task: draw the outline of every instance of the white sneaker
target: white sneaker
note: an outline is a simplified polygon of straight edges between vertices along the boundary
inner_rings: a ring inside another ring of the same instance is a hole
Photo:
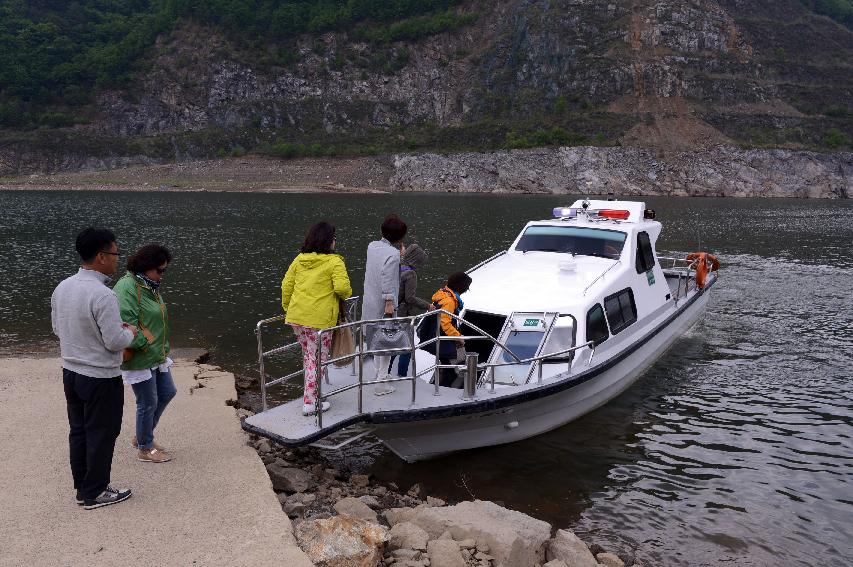
[[[374,389],[374,395],[378,396],[387,395],[393,393],[396,389],[390,384],[377,384]],[[386,380],[391,377],[386,375]]]
[[[316,413],[316,409],[315,404],[303,404],[302,412],[304,416],[314,415]],[[321,411],[323,412],[327,411],[330,407],[330,402],[324,401],[321,405]]]

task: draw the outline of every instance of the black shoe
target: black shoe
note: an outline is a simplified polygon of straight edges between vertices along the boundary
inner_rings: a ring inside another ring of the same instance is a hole
[[[118,489],[108,486],[98,497],[93,500],[85,500],[84,505],[84,510],[89,510],[118,503],[123,501],[131,497],[132,493],[130,489]]]
[[[76,504],[80,506],[84,505],[84,499],[81,491],[77,489],[75,499],[76,500]]]

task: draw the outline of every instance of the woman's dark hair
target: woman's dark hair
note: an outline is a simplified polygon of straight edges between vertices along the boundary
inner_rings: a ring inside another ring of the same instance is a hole
[[[113,242],[116,242],[116,238],[113,232],[107,229],[97,229],[92,227],[88,227],[79,233],[76,238],[75,247],[82,261],[88,263],[92,261],[99,252],[107,250]]]
[[[127,265],[127,270],[132,273],[137,274],[143,273],[160,266],[165,263],[170,263],[172,260],[172,255],[168,249],[158,244],[148,244],[140,248],[133,255],[128,258]]]
[[[407,233],[407,224],[397,215],[392,213],[387,216],[381,226],[381,235],[390,242],[395,243],[401,241]]]
[[[448,278],[447,283],[447,287],[457,293],[463,293],[468,290],[472,282],[472,278],[464,272],[454,272]]]
[[[301,249],[301,253],[315,253],[326,254],[333,253],[332,245],[335,238],[335,226],[327,221],[320,221],[311,226],[308,231]]]

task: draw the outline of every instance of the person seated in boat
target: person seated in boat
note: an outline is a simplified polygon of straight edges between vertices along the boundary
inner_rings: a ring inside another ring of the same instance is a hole
[[[432,295],[432,301],[436,307],[459,316],[464,304],[461,297],[470,287],[472,280],[470,276],[464,272],[455,272],[449,276],[445,285]],[[460,339],[453,341],[441,341],[441,346],[439,350],[439,360],[441,364],[450,364],[455,360],[464,359],[464,340]],[[457,337],[461,336],[457,320],[442,312],[439,319],[442,336],[452,336]],[[447,387],[455,386],[457,381],[457,373],[452,369],[441,369],[439,373],[439,385]]]
[[[380,227],[382,238],[368,244],[362,300],[362,320],[373,320],[394,316],[398,301],[400,276],[399,270],[402,242],[408,228],[406,223],[397,214],[389,214]],[[377,381],[384,381],[390,378],[388,371],[391,361],[390,356],[379,355],[374,357]],[[392,393],[394,389],[388,382],[375,386],[374,394],[383,395]],[[365,332],[366,345],[371,345],[374,327],[366,325]]]
[[[338,325],[339,303],[353,294],[343,257],[335,253],[336,242],[335,226],[328,222],[322,221],[311,226],[306,236],[300,252],[290,265],[282,282],[282,307],[286,314],[285,322],[291,325],[301,346],[303,357],[304,388],[303,397],[303,415],[311,415],[317,412],[317,382],[320,378],[319,373],[320,362],[316,360],[318,330]],[[331,344],[331,334],[327,333],[322,336],[321,361],[327,360]],[[330,406],[329,402],[322,402],[321,411],[326,411]]]
[[[428,257],[427,253],[417,244],[413,243],[403,249],[401,254],[398,303],[397,314],[400,317],[412,316],[434,308],[430,302],[417,296],[418,277],[417,270],[426,264]],[[412,354],[405,353],[398,356],[397,377],[407,377]],[[394,357],[392,357],[391,362],[393,368]],[[391,372],[391,366],[387,371]]]

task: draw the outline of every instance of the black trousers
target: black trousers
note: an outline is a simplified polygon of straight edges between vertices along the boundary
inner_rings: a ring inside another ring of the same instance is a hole
[[[439,385],[443,387],[451,387],[458,377],[457,373],[454,369],[444,368],[439,370]],[[450,358],[440,358],[439,360],[441,365],[450,364],[452,362]]]
[[[70,430],[69,436],[70,456],[70,464],[73,478],[74,488],[81,491],[82,497],[86,500],[95,499],[109,485],[111,468],[115,444],[121,428],[124,398],[123,385],[121,377],[107,378],[92,378],[63,368],[63,379]]]

